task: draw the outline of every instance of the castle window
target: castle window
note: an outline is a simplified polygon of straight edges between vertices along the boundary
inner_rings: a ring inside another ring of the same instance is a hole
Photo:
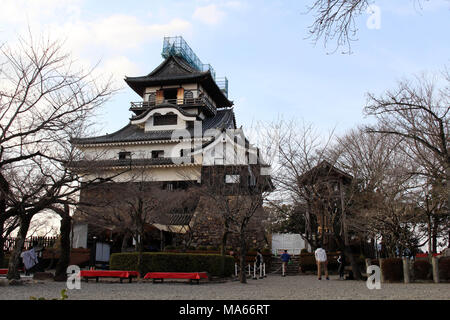
[[[190,102],[193,100],[194,96],[192,91],[185,91],[184,96],[185,100],[189,100],[187,101]]]
[[[180,152],[180,156],[183,157],[188,157],[192,155],[193,153],[193,149],[181,149]]]
[[[169,191],[173,191],[174,190],[174,186],[173,183],[167,183],[165,187],[165,190]]]
[[[240,183],[240,176],[238,175],[226,175],[225,178],[225,183],[230,184],[235,184]]]
[[[153,118],[153,125],[156,126],[173,125],[177,125],[178,121],[178,119],[177,115],[173,114],[161,115],[157,115],[155,114]]]
[[[165,101],[176,100],[177,98],[178,89],[176,88],[174,89],[165,89],[164,92],[164,99]]]
[[[154,105],[156,100],[156,93],[148,93],[147,96],[147,101],[150,103],[148,104]]]
[[[164,156],[164,151],[158,150],[156,150],[151,152],[153,160],[154,159],[159,158],[163,158]]]
[[[131,158],[131,152],[119,152],[119,160],[130,160]]]

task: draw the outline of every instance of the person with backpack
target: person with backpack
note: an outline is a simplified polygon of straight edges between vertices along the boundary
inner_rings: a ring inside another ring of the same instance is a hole
[[[346,261],[345,254],[342,252],[340,252],[339,256],[337,260],[337,261],[339,265],[338,270],[340,278],[340,280],[344,280],[344,276],[345,270]]]
[[[321,280],[321,271],[322,267],[324,268],[326,279],[329,280],[327,265],[327,255],[325,250],[323,249],[321,244],[319,244],[319,245],[315,252],[315,257],[317,265],[318,273],[318,280]]]
[[[286,275],[287,265],[289,262],[291,258],[291,257],[287,252],[287,250],[284,250],[284,252],[281,256],[282,266],[282,276],[285,277]]]
[[[263,256],[261,252],[258,248],[257,253],[255,258],[256,270],[258,270],[260,274],[260,279],[262,276],[263,272],[262,267],[263,269]]]

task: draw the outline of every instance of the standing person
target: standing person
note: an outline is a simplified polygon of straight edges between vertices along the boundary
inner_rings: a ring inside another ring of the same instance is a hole
[[[33,248],[27,251],[25,251],[21,253],[21,257],[23,261],[25,271],[25,275],[30,275],[30,272],[34,266],[35,267],[38,263],[38,260],[34,247]]]
[[[315,257],[317,265],[318,271],[318,280],[321,280],[321,269],[322,265],[324,267],[326,279],[329,280],[327,265],[327,257],[326,252],[322,247],[320,243],[319,246],[316,250],[315,253]]]
[[[260,268],[258,267],[262,266],[263,262],[263,256],[261,252],[262,251],[258,249],[257,252],[256,257],[255,259],[257,268]]]
[[[262,272],[263,260],[263,256],[261,252],[258,248],[257,253],[255,258],[256,270],[259,270],[260,278],[262,278]]]
[[[286,271],[287,265],[291,258],[291,257],[287,252],[287,250],[284,250],[284,252],[281,256],[282,266],[282,275],[283,277],[286,276]]]
[[[344,276],[346,261],[345,254],[341,251],[337,260],[337,261],[339,264],[338,270],[340,278],[340,280],[344,280]]]

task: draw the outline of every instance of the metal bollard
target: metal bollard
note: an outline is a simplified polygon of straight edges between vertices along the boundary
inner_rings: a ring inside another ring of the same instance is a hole
[[[260,276],[259,276],[261,280],[263,277],[263,268],[262,264],[259,265]]]
[[[257,279],[256,274],[256,262],[254,263],[253,274],[253,279],[256,280]]]

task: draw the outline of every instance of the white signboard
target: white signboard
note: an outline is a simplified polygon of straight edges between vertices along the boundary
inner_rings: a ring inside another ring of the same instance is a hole
[[[280,234],[274,233],[276,234],[272,234],[272,253],[278,255],[284,252],[284,250],[288,250],[288,254],[299,255],[302,249],[308,249],[307,244],[300,234]]]
[[[106,243],[98,242],[96,244],[96,261],[101,262],[109,262],[110,256],[110,245]]]
[[[72,244],[72,248],[87,248],[88,227],[88,225],[86,224],[74,224],[73,227],[71,236]]]

